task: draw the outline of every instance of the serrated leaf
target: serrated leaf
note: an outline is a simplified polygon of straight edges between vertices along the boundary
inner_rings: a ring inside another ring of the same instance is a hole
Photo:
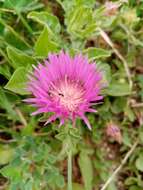
[[[12,62],[10,62],[13,68],[16,69],[19,67],[27,67],[29,65],[36,64],[36,60],[30,56],[15,48],[8,46],[7,48],[7,52],[8,56],[11,61]]]
[[[35,45],[35,52],[37,56],[47,57],[49,52],[53,52],[57,51],[58,47],[58,44],[51,40],[49,34],[49,32],[46,27],[45,27],[38,39]]]
[[[8,83],[6,84],[5,89],[12,91],[21,95],[23,95],[28,94],[28,93],[25,88],[26,88],[27,76],[27,69],[23,67],[19,67],[13,74]]]
[[[43,12],[38,12],[34,11],[32,13],[31,11],[28,15],[28,18],[32,19],[37,22],[47,27],[48,31],[50,31],[54,33],[59,33],[61,29],[61,27],[59,21],[57,17],[47,12],[41,11]]]
[[[84,49],[83,53],[87,54],[90,60],[91,58],[91,60],[98,59],[108,57],[110,56],[112,52],[110,50],[106,50],[101,48],[89,48],[85,50]]]
[[[91,160],[87,154],[88,153],[81,152],[79,158],[78,162],[79,164],[80,170],[83,178],[85,189],[86,190],[92,190],[92,186],[93,174],[93,169],[92,165]]]

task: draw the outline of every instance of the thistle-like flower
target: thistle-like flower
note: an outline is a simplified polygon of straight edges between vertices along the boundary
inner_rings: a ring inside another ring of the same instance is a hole
[[[45,124],[47,124],[59,118],[60,122],[59,126],[63,125],[65,120],[70,119],[74,124],[78,117],[82,119],[90,130],[91,126],[86,116],[85,117],[85,112],[97,112],[90,107],[95,104],[99,100],[103,98],[99,93],[103,86],[102,80],[102,76],[101,72],[97,68],[96,63],[89,63],[88,59],[81,55],[77,55],[73,58],[68,55],[68,53],[62,52],[58,54],[50,54],[43,64],[39,64],[36,68],[34,65],[34,72],[29,76],[28,89],[32,94],[32,98],[25,99],[25,101],[31,104],[38,109],[32,115],[40,114],[41,113],[52,112],[53,114],[47,121]]]

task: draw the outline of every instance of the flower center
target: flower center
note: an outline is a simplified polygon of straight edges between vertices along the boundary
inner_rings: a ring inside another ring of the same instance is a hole
[[[59,101],[60,105],[64,107],[66,109],[71,112],[74,112],[82,102],[83,102],[84,98],[85,91],[82,84],[79,82],[74,80],[70,80],[66,75],[65,78],[59,82],[58,80],[56,83],[52,83],[49,92],[50,96],[53,100],[54,101]]]

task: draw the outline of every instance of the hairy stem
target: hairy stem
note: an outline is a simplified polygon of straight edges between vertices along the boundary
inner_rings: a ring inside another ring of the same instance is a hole
[[[121,169],[123,166],[127,161],[130,156],[133,152],[137,146],[139,141],[137,140],[139,139],[137,139],[131,148],[127,153],[126,155],[119,166],[112,174],[106,182],[101,189],[101,190],[105,190],[113,179],[114,179],[117,174]]]

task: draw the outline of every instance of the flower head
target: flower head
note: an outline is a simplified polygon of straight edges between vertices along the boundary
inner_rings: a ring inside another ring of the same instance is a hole
[[[66,119],[71,119],[74,123],[77,117],[79,117],[84,120],[87,126],[91,129],[89,122],[85,115],[85,112],[97,112],[90,107],[97,101],[103,99],[99,94],[102,87],[102,75],[97,68],[95,63],[89,63],[87,58],[81,55],[77,55],[73,58],[66,53],[62,52],[58,54],[50,54],[47,60],[45,60],[44,64],[40,64],[36,67],[34,67],[34,72],[29,77],[28,90],[32,93],[33,97],[26,100],[26,102],[30,103],[34,106],[37,107],[37,111],[34,112],[33,115],[41,113],[50,112],[55,113],[47,120],[46,124],[59,118],[60,120],[60,127]]]

